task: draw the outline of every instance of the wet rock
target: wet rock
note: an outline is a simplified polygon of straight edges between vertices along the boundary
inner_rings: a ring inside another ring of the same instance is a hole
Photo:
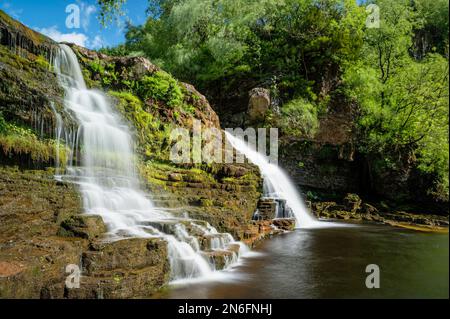
[[[216,251],[203,252],[204,256],[214,265],[215,270],[222,270],[234,260],[236,260],[238,256],[236,251],[234,250],[214,250]]]
[[[264,199],[260,199],[257,206],[258,210],[258,219],[266,220],[270,219],[270,220],[275,218],[276,217],[276,213],[277,203],[274,199],[268,198],[262,198]]]
[[[291,218],[285,218],[281,219],[275,219],[272,221],[273,225],[277,227],[279,229],[287,231],[291,231],[295,229],[296,221],[295,219]]]

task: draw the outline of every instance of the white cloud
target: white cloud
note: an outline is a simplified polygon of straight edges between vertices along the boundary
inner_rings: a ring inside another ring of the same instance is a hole
[[[37,31],[49,37],[55,41],[58,42],[67,42],[76,44],[80,46],[86,47],[87,44],[89,39],[85,34],[81,33],[71,32],[73,33],[62,33],[58,30],[57,26],[51,26],[53,27],[45,28],[35,28],[36,30]]]
[[[97,9],[96,8],[94,5],[90,5],[82,1],[78,1],[79,5],[80,5],[82,14],[81,23],[84,30],[87,31],[90,23],[91,15],[95,13]]]
[[[105,46],[105,42],[103,38],[99,35],[96,35],[92,41],[88,41],[87,46],[92,49],[99,49]]]
[[[1,6],[3,10],[9,14],[11,16],[16,19],[19,19],[23,12],[23,9],[17,9],[13,7],[11,3],[6,1],[7,2],[3,2]]]
[[[104,47],[106,44],[105,40],[100,35],[96,35],[92,40],[84,33],[78,33],[74,32],[70,33],[63,33],[59,31],[57,25],[46,28],[35,28],[35,30],[49,37],[57,42],[67,42],[76,44],[80,46],[89,48],[90,49],[98,49]]]

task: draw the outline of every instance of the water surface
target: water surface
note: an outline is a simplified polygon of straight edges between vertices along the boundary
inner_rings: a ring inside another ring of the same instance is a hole
[[[161,297],[168,298],[343,298],[449,298],[449,234],[422,233],[380,225],[358,225],[353,227],[339,227],[316,229],[301,229],[275,237],[266,241],[255,250],[262,255],[244,260],[242,264],[234,268],[227,280],[199,283],[172,287]],[[368,289],[364,283],[367,275],[365,271],[367,264],[378,264],[381,272],[381,287],[377,289]]]

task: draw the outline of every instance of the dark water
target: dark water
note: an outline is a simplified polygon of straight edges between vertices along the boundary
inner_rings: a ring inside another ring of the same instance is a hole
[[[234,268],[232,279],[214,282],[190,284],[171,288],[161,297],[166,298],[340,298],[449,298],[449,239],[448,234],[423,233],[398,229],[386,226],[359,225],[353,227],[300,230],[282,235],[266,241],[256,250],[264,255],[246,259],[243,264]],[[365,284],[367,274],[365,270],[368,264],[377,264],[380,268],[380,289],[368,289]]]

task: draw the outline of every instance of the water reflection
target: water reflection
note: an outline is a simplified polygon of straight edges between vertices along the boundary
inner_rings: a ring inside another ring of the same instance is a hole
[[[178,287],[173,287],[161,297],[166,298],[448,298],[448,234],[435,234],[421,233],[384,226],[372,225],[361,225],[357,227],[312,229],[301,229],[274,238],[265,242],[257,249],[262,255],[247,259],[222,280]],[[367,289],[365,285],[365,269],[368,264],[378,264],[381,270],[381,289]]]

